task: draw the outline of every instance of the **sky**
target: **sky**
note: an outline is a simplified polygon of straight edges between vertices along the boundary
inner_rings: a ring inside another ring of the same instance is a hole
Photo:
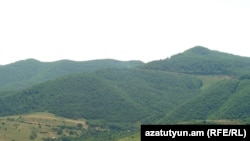
[[[164,59],[198,45],[206,47],[210,49],[238,55],[250,57],[250,0],[0,0],[0,64],[4,65],[29,58],[33,58],[44,62],[48,62],[66,59],[78,61],[82,61],[98,59],[115,59],[123,61],[134,60],[140,60],[144,62],[149,62],[155,60]]]

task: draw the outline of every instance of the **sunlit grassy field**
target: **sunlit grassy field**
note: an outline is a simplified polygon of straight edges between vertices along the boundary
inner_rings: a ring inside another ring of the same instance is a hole
[[[31,140],[38,141],[42,141],[43,138],[56,138],[60,136],[66,135],[71,136],[75,136],[79,135],[81,131],[79,128],[87,128],[87,126],[85,120],[81,119],[82,120],[74,120],[61,117],[58,117],[52,114],[48,113],[33,113],[35,114],[21,115],[5,117],[0,117],[0,140],[3,141],[26,141]]]

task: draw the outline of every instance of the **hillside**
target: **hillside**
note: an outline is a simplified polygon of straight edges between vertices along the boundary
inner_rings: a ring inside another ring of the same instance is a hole
[[[18,115],[6,117],[0,117],[0,140],[3,141],[14,141],[12,140],[21,141],[26,141],[30,140],[41,141],[46,138],[50,139],[55,138],[61,138],[65,135],[69,136],[70,137],[78,137],[80,133],[84,130],[88,129],[88,126],[86,125],[86,121],[82,120],[74,120],[56,116],[52,114],[48,113],[34,113],[30,114]]]
[[[250,66],[250,58],[248,57],[243,57],[231,54],[221,52],[212,50],[210,50],[207,48],[199,46],[196,46],[181,53],[174,55],[170,58],[168,58],[163,60],[153,61],[143,66],[142,67],[142,68],[166,71],[176,72],[190,74],[212,75],[225,75],[233,77],[238,77],[244,74],[249,72]]]
[[[250,110],[250,105],[249,101],[250,97],[249,91],[250,85],[250,80],[236,80],[230,79],[228,80],[223,80],[216,83],[202,91],[200,95],[199,95],[193,99],[177,108],[171,113],[166,115],[166,117],[161,120],[161,123],[173,123],[187,121],[194,121],[219,120],[223,119],[232,120],[236,120],[241,119],[246,122],[249,122],[250,113],[249,108]]]
[[[214,123],[219,124],[249,124],[250,122],[250,58],[233,55],[208,49],[203,47],[197,46],[175,55],[170,58],[151,62],[146,64],[140,61],[135,61],[101,60],[97,60],[78,62],[67,60],[62,60],[54,62],[41,62],[37,60],[31,59],[19,61],[11,64],[0,66],[0,117],[14,117],[18,115],[29,114],[40,112],[52,113],[57,117],[62,117],[74,120],[79,119],[84,119],[89,129],[85,130],[77,131],[77,136],[72,136],[66,139],[77,141],[84,139],[90,141],[96,140],[100,141],[113,140],[138,140],[139,128],[141,124],[173,124],[177,123],[206,124]],[[1,132],[8,133],[12,131],[5,131],[6,126],[2,125]],[[1,119],[3,121],[14,126],[14,123]],[[48,128],[48,132],[52,132],[52,128]],[[12,126],[10,129],[16,130]],[[69,133],[65,129],[64,133]]]
[[[139,121],[144,122],[153,122],[161,116],[170,111],[185,101],[197,95],[202,84],[201,80],[190,76],[163,72],[134,69],[105,69],[90,73],[81,73],[59,78],[55,80],[40,84],[13,94],[6,96],[0,100],[0,112],[1,116],[20,114],[30,112],[35,112],[48,111],[64,117],[73,118],[82,118],[96,120],[103,120],[111,122],[127,122],[131,123]]]
[[[37,60],[32,59],[28,59],[26,60],[18,61],[14,63],[6,65],[1,66],[0,69],[0,91],[18,90],[29,87],[36,84],[62,76],[74,73],[82,72],[86,72],[93,71],[104,68],[131,68],[144,64],[140,61],[121,61],[109,59],[101,60],[95,60],[78,62],[74,61],[67,60],[63,60],[52,62],[41,62]]]

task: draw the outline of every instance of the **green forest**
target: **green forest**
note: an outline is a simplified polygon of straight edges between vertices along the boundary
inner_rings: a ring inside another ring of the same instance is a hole
[[[31,59],[19,61],[8,65],[0,66],[0,117],[3,117],[41,112],[45,112],[52,113],[58,116],[73,119],[86,119],[89,128],[83,131],[76,137],[71,137],[63,136],[52,141],[76,141],[84,139],[91,141],[96,140],[100,141],[105,140],[118,140],[139,133],[141,124],[179,124],[183,123],[200,124],[218,123],[217,121],[223,120],[230,124],[236,122],[242,124],[250,124],[250,58],[234,55],[212,50],[201,46],[197,46],[166,59],[153,61],[148,63],[144,63],[140,61],[120,61],[111,59],[76,62],[77,61],[64,60],[53,62],[41,62],[37,60]],[[48,141],[53,139],[48,138],[44,138],[43,141]]]

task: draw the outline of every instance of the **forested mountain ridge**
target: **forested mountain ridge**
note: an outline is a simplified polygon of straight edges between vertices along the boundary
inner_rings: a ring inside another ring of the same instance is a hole
[[[198,120],[202,121],[211,120],[222,120],[220,119],[236,120],[240,119],[245,121],[250,122],[250,101],[249,103],[250,97],[250,80],[240,80],[227,79],[215,83],[210,87],[200,93],[200,95],[195,98],[172,111],[172,113],[167,115],[166,117],[161,120],[161,123],[173,123],[187,121],[193,121]]]
[[[152,122],[173,109],[178,105],[191,98],[197,95],[200,90],[199,89],[202,85],[202,81],[196,78],[189,76],[163,72],[134,69],[126,69],[104,69],[93,72],[75,74],[55,79],[20,91],[0,99],[0,112],[1,116],[17,114],[22,114],[28,112],[37,112],[48,111],[64,117],[75,118],[81,118],[99,120],[103,120],[111,122],[127,122],[132,123],[137,121],[146,122]]]
[[[246,98],[249,75],[248,71],[250,60],[249,58],[234,55],[211,50],[204,47],[197,46],[164,60],[151,62],[146,64],[140,61],[130,61],[124,62],[110,59],[79,62],[67,60],[63,60],[47,63],[32,59],[24,60],[0,67],[1,77],[0,84],[0,110],[2,116],[35,111],[49,111],[58,115],[72,118],[103,119],[110,121],[137,122],[135,121],[154,122],[162,118],[168,121],[173,117],[177,120],[174,115],[183,114],[183,118],[178,121],[185,120],[193,117],[188,114],[184,115],[185,108],[189,107],[188,103],[182,107],[183,103],[189,102],[192,107],[196,104],[207,99],[216,98],[214,100],[204,104],[205,108],[208,104],[217,105],[212,102],[221,98],[218,97],[223,94],[238,100],[238,95],[229,95],[233,93],[224,91],[224,89],[230,91],[231,87],[226,87],[237,82],[245,86],[236,91],[242,91],[240,95]],[[204,119],[210,117],[217,118],[214,113],[220,113],[221,117],[227,118],[224,113],[230,114],[230,109],[227,108],[230,104],[235,105],[232,99],[227,101],[225,97],[219,101],[228,105],[226,106],[219,105],[213,108],[213,112],[202,109],[202,106],[197,107],[197,113],[203,113],[198,116],[194,113],[192,115],[199,119]],[[206,85],[204,79],[195,76],[206,75],[217,75],[230,76],[220,79],[229,81],[224,86],[222,82],[212,81],[212,84]],[[242,116],[239,115],[234,118],[242,118],[248,116],[248,111]],[[248,103],[243,110],[248,108]],[[171,113],[171,116],[163,116]],[[125,116],[130,114],[130,118]],[[234,79],[231,79],[232,75]]]
[[[60,116],[75,119],[85,119],[87,124],[95,132],[85,133],[89,136],[97,136],[96,128],[105,131],[125,132],[127,134],[131,131],[139,132],[139,124],[160,124],[191,123],[205,123],[210,120],[238,120],[242,123],[250,124],[250,58],[238,56],[208,49],[208,48],[198,46],[175,55],[170,58],[146,63],[139,61],[121,61],[109,59],[105,60],[96,60],[80,62],[66,60],[62,60],[54,62],[41,62],[37,60],[31,59],[19,61],[11,64],[0,66],[0,116],[7,116],[38,112],[48,112]],[[105,134],[103,140],[110,138],[105,135],[110,135],[110,132]]]
[[[143,68],[150,69],[168,71],[175,72],[191,74],[212,75],[225,75],[233,77],[238,77],[244,74],[249,72],[250,68],[250,58],[248,57],[243,57],[231,54],[221,52],[212,50],[210,50],[207,48],[200,46],[196,46],[181,53],[174,55],[169,58],[163,60],[153,61],[148,63],[141,67]]]
[[[85,61],[81,61],[61,60],[53,62],[41,62],[37,60],[33,59],[26,59],[28,60],[23,60],[13,63],[6,65],[1,66],[0,69],[0,90],[15,90],[24,88],[29,87],[32,85],[36,84],[62,76],[74,73],[83,72],[88,72],[93,71],[104,68],[132,68],[143,64],[143,62],[139,61],[121,61],[110,59],[97,60]]]

